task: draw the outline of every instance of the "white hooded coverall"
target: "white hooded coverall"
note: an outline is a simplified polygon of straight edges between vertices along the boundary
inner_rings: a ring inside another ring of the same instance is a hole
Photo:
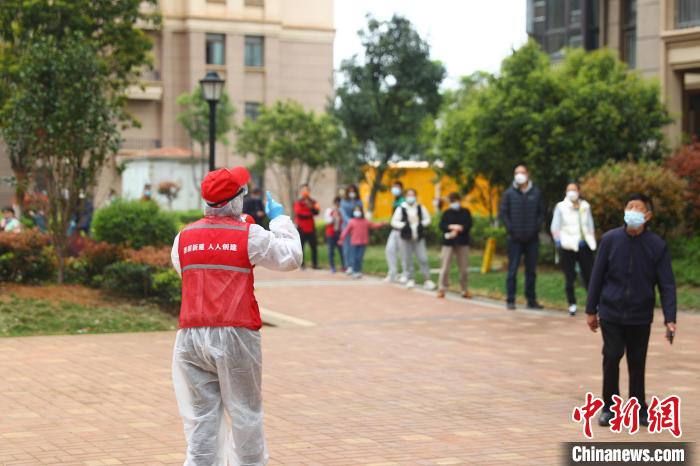
[[[261,340],[259,331],[238,327],[195,327],[178,329],[173,354],[173,383],[180,413],[183,419],[187,448],[186,466],[256,466],[266,464],[269,458],[264,437],[261,383]],[[270,222],[270,232],[258,225],[249,225],[248,253],[251,264],[281,271],[293,270],[301,266],[302,252],[298,231],[288,216],[281,215]],[[174,268],[181,274],[179,255],[179,233],[174,241],[171,257]]]

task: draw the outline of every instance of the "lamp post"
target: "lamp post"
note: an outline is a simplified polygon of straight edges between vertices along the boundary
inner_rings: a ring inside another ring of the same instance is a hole
[[[215,170],[215,155],[216,133],[216,107],[221,97],[225,81],[214,71],[209,71],[200,82],[204,99],[208,102],[210,111],[209,120],[209,171]]]

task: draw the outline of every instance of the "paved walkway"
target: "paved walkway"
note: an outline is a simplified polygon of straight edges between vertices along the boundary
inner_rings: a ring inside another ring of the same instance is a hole
[[[273,465],[336,465],[559,464],[559,442],[582,440],[579,426],[569,420],[573,406],[582,403],[586,390],[600,391],[600,335],[588,332],[583,315],[572,319],[561,313],[507,311],[499,305],[456,299],[437,300],[432,295],[370,280],[354,281],[320,272],[281,274],[258,271],[257,298],[277,326],[264,328],[264,390],[268,441]],[[183,435],[170,383],[170,360],[174,333],[163,333],[14,338],[0,341],[0,465],[51,464],[99,465],[120,464],[183,464]],[[650,347],[647,379],[648,395],[682,395],[684,441],[700,440],[700,315],[681,314],[677,340],[671,348],[664,340],[661,323],[655,324]],[[596,440],[630,439],[595,427]],[[670,435],[639,433],[632,440],[671,440]]]

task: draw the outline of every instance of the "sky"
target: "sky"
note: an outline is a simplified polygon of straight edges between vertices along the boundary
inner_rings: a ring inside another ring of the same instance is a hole
[[[461,77],[479,70],[494,72],[498,71],[502,59],[509,55],[512,49],[526,43],[526,0],[334,0],[336,36],[334,47],[334,65],[337,70],[342,60],[361,53],[362,47],[356,32],[366,25],[365,15],[369,12],[379,20],[388,20],[395,13],[405,16],[412,22],[420,34],[431,46],[431,57],[443,62],[447,69],[447,79],[444,85],[454,88]]]

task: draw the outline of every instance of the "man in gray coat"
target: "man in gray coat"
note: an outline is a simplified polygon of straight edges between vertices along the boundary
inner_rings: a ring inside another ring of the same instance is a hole
[[[515,167],[513,184],[503,193],[500,205],[499,217],[508,232],[508,273],[506,282],[507,300],[507,309],[515,310],[515,297],[517,285],[517,273],[522,255],[525,255],[525,293],[527,300],[527,307],[531,309],[542,309],[536,298],[536,265],[538,257],[539,243],[539,230],[544,221],[544,206],[541,194],[538,188],[534,186],[529,177],[529,172],[523,164]]]

